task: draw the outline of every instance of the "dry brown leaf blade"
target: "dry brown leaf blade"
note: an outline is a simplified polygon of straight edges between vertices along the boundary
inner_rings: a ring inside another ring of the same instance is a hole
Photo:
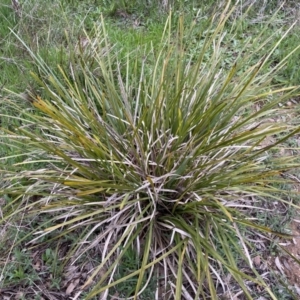
[[[284,275],[285,275],[284,271],[283,266],[280,261],[278,256],[277,258],[276,256],[275,260],[275,264],[279,271]]]
[[[69,295],[67,296],[71,295],[74,290],[79,283],[79,279],[77,279],[73,281],[69,284],[67,289],[66,290],[66,295]]]

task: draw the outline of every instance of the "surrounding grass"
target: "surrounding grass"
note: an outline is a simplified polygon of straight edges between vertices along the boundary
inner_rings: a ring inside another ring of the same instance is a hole
[[[251,260],[257,253],[256,233],[280,231],[283,236],[282,223],[283,214],[274,218],[275,203],[283,201],[285,224],[291,219],[298,201],[297,193],[292,191],[292,181],[278,175],[298,166],[295,134],[298,129],[297,110],[289,108],[287,101],[297,101],[297,88],[287,88],[299,84],[299,49],[287,58],[298,45],[299,27],[295,26],[275,49],[274,45],[280,40],[295,18],[296,1],[277,10],[277,1],[269,1],[263,6],[256,0],[251,8],[246,2],[236,8],[225,23],[220,15],[225,6],[223,1],[212,2],[150,1],[148,6],[140,1],[54,1],[47,3],[38,1],[23,1],[20,12],[12,9],[10,0],[1,4],[1,83],[1,211],[3,218],[1,252],[6,254],[1,261],[1,293],[16,293],[20,299],[67,298],[71,295],[80,299],[94,299],[98,296],[127,298],[135,296],[145,287],[138,299],[215,299],[222,294],[231,297],[236,294],[255,299],[262,297],[277,297],[278,282],[252,268]],[[281,154],[285,145],[294,151],[292,158]],[[277,255],[274,235],[268,244]],[[273,142],[266,142],[268,137],[276,138]]]

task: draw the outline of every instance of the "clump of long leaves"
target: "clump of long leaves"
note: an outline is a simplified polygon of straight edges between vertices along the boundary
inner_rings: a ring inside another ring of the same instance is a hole
[[[275,299],[273,294],[253,266],[249,246],[241,229],[248,228],[270,234],[271,229],[258,224],[247,216],[247,210],[255,207],[254,198],[277,200],[275,183],[285,179],[278,176],[282,171],[297,166],[293,158],[270,156],[270,149],[300,130],[291,125],[267,121],[279,113],[278,103],[283,103],[296,92],[296,88],[278,88],[270,86],[274,69],[260,73],[277,45],[267,48],[271,39],[262,44],[253,55],[263,54],[255,65],[248,66],[249,56],[243,50],[231,68],[221,68],[223,55],[221,46],[225,36],[225,25],[228,15],[223,13],[218,22],[213,21],[202,41],[202,51],[196,55],[189,52],[188,32],[180,19],[176,37],[171,32],[171,17],[167,22],[159,49],[146,48],[142,54],[130,53],[127,58],[118,58],[109,42],[104,26],[96,30],[93,38],[86,37],[88,46],[78,45],[74,51],[70,51],[70,69],[61,68],[56,74],[38,55],[28,50],[36,61],[40,73],[32,75],[41,86],[41,96],[32,95],[30,111],[18,111],[18,104],[11,102],[11,106],[20,114],[16,117],[22,125],[14,130],[3,129],[2,138],[10,138],[10,145],[16,154],[2,159],[6,161],[23,156],[23,161],[2,167],[3,187],[1,191],[12,199],[3,209],[4,221],[16,217],[24,210],[28,218],[37,214],[47,214],[50,218],[49,225],[43,224],[46,229],[38,230],[33,241],[38,242],[40,237],[49,234],[81,236],[70,247],[66,260],[74,262],[91,249],[97,248],[101,255],[101,262],[82,287],[82,291],[89,290],[86,300],[100,294],[106,298],[111,288],[134,277],[138,278],[132,298],[137,299],[152,278],[158,278],[156,299],[216,299],[222,294],[230,295],[233,282],[237,283],[245,296],[252,300],[251,292],[245,282],[253,282],[261,285]],[[135,270],[117,280],[115,276],[124,255],[134,248],[140,261]],[[282,136],[275,144],[266,144],[263,140],[272,135]],[[248,267],[241,271],[240,265]],[[284,66],[284,61],[275,68]]]

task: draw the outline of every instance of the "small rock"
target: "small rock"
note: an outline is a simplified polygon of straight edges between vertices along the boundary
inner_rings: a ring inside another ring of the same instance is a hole
[[[261,263],[261,259],[260,256],[257,256],[253,258],[253,262],[256,267],[259,267]]]

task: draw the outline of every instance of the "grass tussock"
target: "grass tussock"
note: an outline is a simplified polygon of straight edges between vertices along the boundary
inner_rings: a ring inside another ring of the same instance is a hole
[[[100,259],[78,290],[77,296],[88,300],[99,295],[105,299],[111,296],[128,282],[134,280],[133,289],[123,289],[119,297],[137,299],[152,285],[156,299],[218,299],[222,294],[229,298],[241,293],[246,299],[254,299],[252,287],[257,285],[274,300],[275,295],[253,264],[252,245],[247,239],[247,232],[258,232],[262,235],[289,236],[259,223],[249,212],[262,210],[257,205],[257,200],[285,202],[282,189],[276,187],[284,181],[282,173],[299,166],[295,157],[269,154],[277,151],[280,144],[300,131],[297,125],[276,121],[285,111],[283,104],[298,93],[298,87],[283,87],[272,83],[273,76],[283,68],[293,51],[273,67],[269,62],[282,40],[292,27],[276,42],[270,37],[253,52],[245,54],[245,50],[260,39],[247,41],[232,63],[224,63],[224,51],[222,46],[226,40],[227,21],[232,12],[229,4],[219,18],[212,18],[209,27],[199,41],[200,47],[197,53],[190,51],[196,40],[189,38],[197,29],[196,22],[187,28],[183,17],[179,17],[176,33],[172,31],[172,13],[169,17],[156,47],[144,45],[126,55],[120,53],[109,39],[103,20],[75,46],[70,41],[65,54],[70,64],[53,68],[35,51],[19,38],[35,63],[38,72],[32,72],[32,76],[39,88],[40,94],[29,94],[26,111],[18,102],[9,102],[10,109],[15,112],[9,117],[18,124],[13,127],[2,127],[1,140],[15,153],[1,158],[2,197],[6,200],[2,208],[4,222],[16,222],[22,213],[23,220],[39,216],[39,222],[28,235],[36,234],[26,246],[38,247],[73,237],[64,254],[63,265],[80,264],[89,253],[96,252]],[[136,263],[128,269],[121,266],[131,257]],[[274,136],[278,137],[274,143],[265,142]]]

